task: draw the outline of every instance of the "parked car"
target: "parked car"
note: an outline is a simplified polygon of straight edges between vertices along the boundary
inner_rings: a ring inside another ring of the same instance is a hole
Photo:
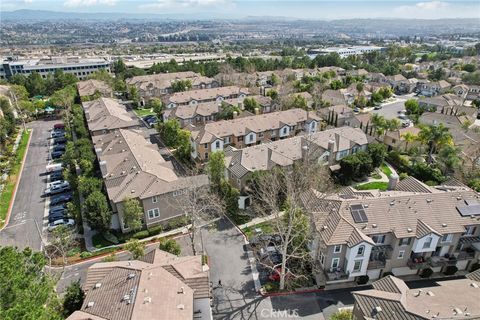
[[[53,151],[51,154],[51,158],[53,159],[57,159],[61,158],[64,153],[64,151]]]
[[[269,277],[268,277],[270,281],[280,281],[280,274],[282,269],[280,268],[276,268],[270,275]],[[288,268],[286,274],[285,278],[288,279],[292,278],[293,276],[293,274],[288,271]]]
[[[58,185],[50,187],[45,190],[45,195],[52,195],[61,193],[69,191],[71,191],[71,189],[70,185],[66,184],[68,185]]]
[[[49,177],[51,182],[55,182],[63,180],[63,173],[60,169],[59,171],[55,171],[51,173]]]
[[[382,109],[382,106],[380,105],[375,105],[374,108],[374,110],[378,110]]]
[[[71,227],[75,225],[75,221],[72,219],[62,219],[54,221],[50,223],[49,222],[48,230],[51,231],[62,225],[70,226]]]
[[[147,122],[150,118],[156,118],[156,116],[152,114],[150,115],[144,116],[142,119]]]
[[[60,151],[64,152],[66,150],[66,146],[63,144],[58,144],[54,146],[53,149],[54,152]]]
[[[53,144],[55,145],[64,144],[68,141],[67,140],[65,137],[59,137],[61,138],[56,138],[53,140]]]
[[[50,205],[53,206],[60,205],[58,204],[66,203],[72,200],[73,198],[73,197],[72,193],[64,193],[66,194],[62,194],[54,196],[50,199]]]
[[[360,108],[356,107],[353,109],[354,113],[359,113],[360,112]]]
[[[64,212],[67,210],[67,206],[68,205],[64,204],[53,206],[50,204],[49,214],[51,214],[57,212]]]
[[[258,235],[251,239],[250,244],[253,247],[263,247],[274,246],[280,244],[282,240],[281,236],[277,234],[266,234],[264,235]]]
[[[46,172],[49,173],[55,171],[62,170],[63,168],[63,163],[59,163],[49,162],[46,166]]]
[[[65,137],[65,132],[63,131],[54,131],[51,133],[51,137],[54,138],[58,138]]]
[[[54,125],[53,127],[54,131],[56,129],[64,129],[65,127],[63,123],[58,123]]]
[[[51,214],[49,214],[48,218],[48,222],[50,223],[59,220],[64,219],[66,218],[65,213],[65,211],[61,212],[55,212]]]
[[[50,188],[54,186],[65,185],[69,185],[69,182],[62,179],[63,180],[52,181],[54,182],[47,183],[47,188]]]

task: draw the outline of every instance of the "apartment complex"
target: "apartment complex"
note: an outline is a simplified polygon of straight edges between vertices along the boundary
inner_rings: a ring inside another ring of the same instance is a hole
[[[134,86],[136,87],[140,96],[145,100],[147,100],[153,97],[160,97],[166,94],[173,93],[172,84],[178,81],[189,81],[193,90],[215,88],[219,86],[218,82],[214,79],[206,77],[191,71],[185,71],[187,72],[166,73],[138,76],[126,80],[127,85]]]
[[[278,141],[258,145],[241,149],[230,147],[226,149],[225,157],[227,176],[231,184],[240,190],[244,187],[251,173],[256,171],[269,170],[277,166],[284,167],[292,166],[294,162],[307,158],[310,161],[319,161],[332,166],[336,165],[342,158],[360,151],[365,151],[371,139],[362,130],[349,127],[342,127],[313,133],[308,135],[297,136]]]
[[[80,81],[76,83],[78,93],[82,101],[86,101],[102,97],[109,98],[113,98],[113,90],[108,84],[103,81],[93,79],[89,79],[91,80]]]
[[[174,108],[179,106],[186,105],[194,106],[200,103],[205,102],[220,102],[226,99],[238,99],[238,102],[242,102],[245,97],[249,95],[249,91],[247,88],[243,88],[236,86],[228,86],[226,87],[221,87],[208,89],[198,90],[193,90],[181,92],[178,92],[163,98],[163,102],[166,108]]]
[[[466,270],[474,262],[478,261],[480,250],[480,202],[478,194],[465,186],[449,186],[429,187],[414,178],[410,177],[398,182],[394,177],[390,182],[390,191],[357,191],[349,187],[336,196],[326,196],[313,192],[304,196],[305,207],[312,215],[312,222],[316,231],[316,237],[312,249],[312,253],[323,271],[317,276],[318,282],[326,285],[334,283],[354,281],[357,277],[367,275],[371,279],[377,279],[387,272],[391,272],[396,276],[419,274],[423,269],[430,268],[435,272],[441,272],[447,266],[456,265],[459,270]]]
[[[194,127],[189,128],[191,132],[192,157],[201,161],[208,160],[209,154],[218,150],[224,150],[228,145],[238,149],[257,144],[283,139],[294,136],[300,133],[305,133],[310,134],[318,131],[320,119],[313,112],[309,112],[302,109],[291,109],[285,111],[275,112],[267,114],[257,115],[210,123],[198,128]]]
[[[147,228],[160,224],[172,218],[183,215],[181,204],[188,196],[188,189],[194,187],[200,187],[208,185],[208,177],[203,175],[184,177],[178,177],[174,171],[172,163],[163,159],[156,145],[150,143],[143,135],[142,131],[134,130],[119,129],[103,135],[92,136],[92,138],[109,199],[113,210],[112,227],[126,232],[130,230],[123,220],[123,203],[126,199],[135,198],[139,200],[144,210],[143,223]]]
[[[139,128],[139,122],[137,118],[135,118],[127,111],[125,106],[120,104],[117,100],[109,98],[100,98],[95,100],[84,102],[82,104],[84,110],[87,123],[90,133],[92,137],[97,135],[109,133],[110,132],[122,128]]]
[[[374,319],[383,320],[402,320],[439,319],[480,319],[480,269],[467,275],[465,279],[459,279],[440,281],[432,285],[418,289],[411,289],[400,279],[393,276],[388,276],[374,282],[373,289],[353,292],[355,303],[353,311],[353,320],[360,320]]]
[[[97,263],[89,267],[84,285],[85,297],[81,308],[66,319],[71,320],[128,320],[132,319],[185,320],[190,319],[208,320],[212,319],[211,302],[211,292],[208,266],[202,262],[202,256],[191,256],[179,257],[155,248],[139,260]]]
[[[355,55],[364,55],[362,54],[378,51],[382,51],[387,49],[383,47],[371,46],[354,46],[352,47],[332,47],[316,49],[309,50],[309,54],[319,54],[323,55],[327,54],[336,53],[342,58],[344,58]]]
[[[35,72],[39,73],[45,79],[51,72],[52,74],[57,70],[62,70],[63,72],[75,75],[78,79],[84,79],[96,71],[103,70],[110,72],[110,62],[104,59],[94,58],[66,57],[51,57],[47,59],[22,59],[10,58],[2,61],[0,68],[0,79],[8,79],[16,74],[22,74],[27,76],[32,73]]]

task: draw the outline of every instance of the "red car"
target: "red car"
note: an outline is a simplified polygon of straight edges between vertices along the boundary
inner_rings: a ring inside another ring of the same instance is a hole
[[[281,267],[277,268],[269,275],[268,279],[271,281],[280,281],[280,279]],[[287,272],[285,278],[288,279],[292,278],[293,276],[287,269]]]
[[[56,129],[63,129],[65,128],[64,124],[60,123],[56,123],[58,124],[55,124],[53,128]]]

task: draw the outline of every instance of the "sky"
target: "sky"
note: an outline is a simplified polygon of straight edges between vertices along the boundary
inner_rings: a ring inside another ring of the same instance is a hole
[[[251,16],[274,16],[307,19],[319,19],[324,20],[356,18],[404,18],[427,19],[452,18],[478,18],[480,24],[480,1],[464,1],[460,0],[440,1],[424,1],[406,0],[402,1],[384,0],[372,0],[368,1],[354,0],[338,0],[334,1],[316,0],[297,1],[292,0],[158,0],[0,0],[0,11],[9,11],[21,9],[46,10],[76,12],[107,12],[140,13],[177,14],[195,14],[210,15],[215,17],[236,18]]]

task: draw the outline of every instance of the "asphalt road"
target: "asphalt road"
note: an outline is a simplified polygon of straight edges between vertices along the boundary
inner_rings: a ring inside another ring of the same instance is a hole
[[[47,121],[39,120],[28,124],[27,127],[33,129],[33,131],[21,179],[18,188],[8,225],[0,232],[0,245],[5,246],[15,246],[21,249],[29,247],[35,250],[41,250],[42,246],[41,232],[45,223],[44,216],[45,198],[41,197],[46,186],[46,176],[44,175],[47,159],[49,155],[47,139],[50,135],[49,131],[58,120],[53,120]]]

